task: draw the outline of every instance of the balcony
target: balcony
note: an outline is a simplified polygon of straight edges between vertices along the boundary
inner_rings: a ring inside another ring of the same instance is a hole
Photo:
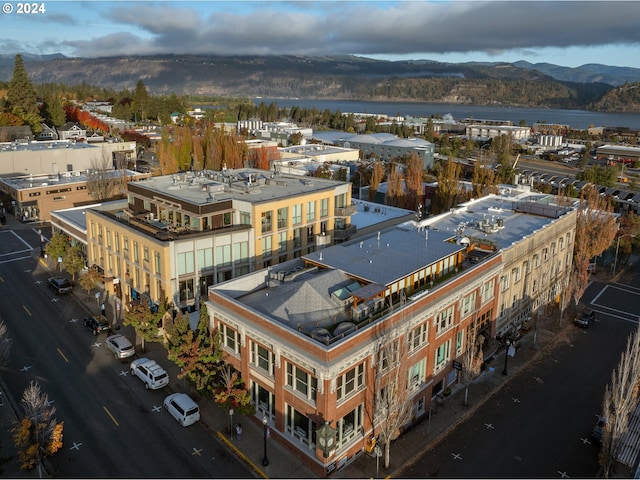
[[[336,207],[334,212],[334,216],[341,218],[348,217],[355,214],[357,211],[357,205],[349,205],[351,206],[341,207]]]
[[[357,230],[356,226],[351,225],[341,229],[334,229],[334,239],[337,240],[345,240],[349,238],[355,234]]]

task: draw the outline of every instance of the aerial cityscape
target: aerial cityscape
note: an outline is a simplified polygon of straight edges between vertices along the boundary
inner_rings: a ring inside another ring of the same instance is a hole
[[[640,268],[640,63],[631,52],[639,43],[638,2],[34,2],[5,2],[0,19],[0,424],[0,474],[10,478],[553,478],[640,477]]]

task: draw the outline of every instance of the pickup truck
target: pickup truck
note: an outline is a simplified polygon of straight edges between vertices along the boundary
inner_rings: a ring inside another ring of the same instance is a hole
[[[158,364],[154,361],[146,358],[140,358],[135,360],[131,363],[130,370],[131,374],[136,376],[142,380],[146,389],[158,389],[166,386],[169,382],[169,377],[166,371]]]

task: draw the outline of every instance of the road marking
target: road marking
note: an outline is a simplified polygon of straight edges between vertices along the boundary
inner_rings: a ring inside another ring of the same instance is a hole
[[[32,270],[31,269],[27,269],[23,271],[26,273],[31,273]]]
[[[512,398],[512,401],[515,403],[521,403],[521,401],[517,398]]]
[[[106,406],[103,406],[104,411],[107,413],[116,426],[119,426],[119,424],[117,421],[107,408]]]
[[[54,403],[54,400],[49,400],[48,402],[47,400],[47,405],[50,406]]]
[[[72,318],[70,321],[70,323],[77,323],[79,319],[75,318]]]
[[[460,454],[459,453],[453,454],[455,453],[450,454],[452,455],[454,460],[462,460],[462,458]]]
[[[41,280],[37,280],[35,283],[39,285],[40,284],[43,282]]]
[[[61,348],[57,348],[57,350],[59,353],[68,364],[69,362],[69,360],[67,358],[60,349]]]
[[[119,375],[120,376],[127,376],[128,374],[128,372],[124,370],[122,370]]]
[[[50,300],[53,302],[57,302],[59,299],[56,297],[54,297]]]
[[[153,412],[157,412],[161,411],[162,406],[156,406],[154,405],[152,409]]]
[[[194,446],[192,456],[195,455],[201,456],[202,449],[196,449]]]
[[[33,316],[32,315],[28,309],[24,304],[23,306],[24,310],[26,311],[29,316]]]
[[[94,347],[99,348],[101,345],[101,343],[97,342],[93,344]]]
[[[556,472],[561,475],[559,476],[562,478],[570,478],[567,474],[566,472],[558,471]]]
[[[584,443],[582,444],[591,444],[591,443],[588,438],[583,438],[579,439]]]
[[[80,446],[82,446],[82,443],[76,443],[74,442],[72,447],[70,447],[70,450],[79,450]]]
[[[29,364],[28,366],[24,366],[21,370],[21,371],[28,372],[28,371],[31,367]]]
[[[0,261],[0,264],[15,262],[20,260],[27,259],[31,259],[31,256],[23,256],[25,257],[21,257],[10,260],[6,260]]]
[[[493,424],[487,423],[489,424],[485,423],[485,425],[487,429],[491,429],[492,430],[496,428],[492,425]]]
[[[2,276],[0,276],[0,282],[5,283],[5,282]]]

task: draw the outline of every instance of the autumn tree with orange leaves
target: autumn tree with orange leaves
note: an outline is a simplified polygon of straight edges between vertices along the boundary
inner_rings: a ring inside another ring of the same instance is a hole
[[[42,461],[56,452],[63,446],[63,422],[58,422],[55,416],[56,408],[50,404],[47,394],[42,392],[37,382],[32,382],[23,393],[21,402],[24,412],[24,416],[17,423],[13,430],[13,439],[18,451],[21,469],[30,470],[37,467],[42,479]]]
[[[422,159],[417,154],[412,152],[406,162],[405,179],[405,192],[404,201],[402,206],[407,209],[416,210],[418,205],[422,204],[424,193],[423,181],[424,183],[423,174],[424,172]]]
[[[403,203],[404,195],[403,187],[404,183],[404,177],[397,164],[394,162],[389,167],[389,171],[387,179],[387,193],[385,199],[385,204],[392,206],[401,207]]]
[[[598,190],[590,184],[583,187],[578,204],[576,218],[576,227],[573,256],[573,264],[570,276],[567,294],[578,304],[588,286],[589,276],[589,265],[592,259],[610,247],[618,230],[612,204],[609,198],[600,196]]]
[[[384,178],[385,173],[383,164],[377,159],[373,165],[373,170],[369,187],[368,201],[374,200],[378,189]]]

